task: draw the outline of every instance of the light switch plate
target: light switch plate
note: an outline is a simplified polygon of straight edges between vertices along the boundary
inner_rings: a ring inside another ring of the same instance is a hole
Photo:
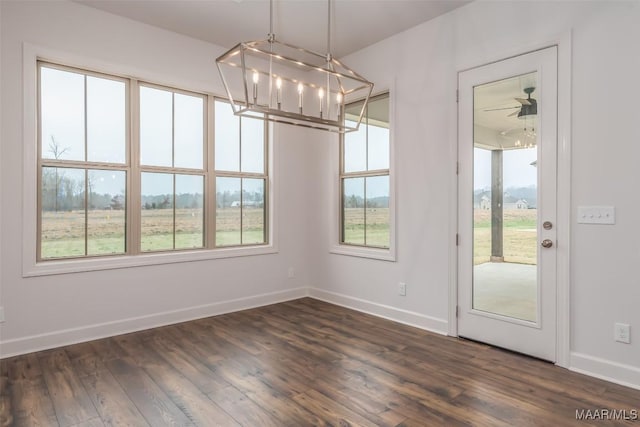
[[[615,224],[615,208],[611,206],[578,206],[578,215],[577,222],[583,224],[606,224],[611,225]]]

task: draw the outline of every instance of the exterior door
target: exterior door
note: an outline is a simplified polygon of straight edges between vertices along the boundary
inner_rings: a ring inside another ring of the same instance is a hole
[[[458,235],[458,335],[551,361],[556,361],[556,247],[557,65],[557,47],[551,47],[459,73],[459,118]]]

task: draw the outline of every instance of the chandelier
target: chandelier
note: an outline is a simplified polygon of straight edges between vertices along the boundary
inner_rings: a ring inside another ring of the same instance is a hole
[[[331,56],[331,0],[328,0],[327,54],[321,54],[285,43],[277,41],[273,29],[273,0],[270,0],[270,31],[266,40],[241,42],[215,60],[231,106],[236,115],[342,133],[357,130],[363,116],[373,88],[373,84]],[[346,118],[344,105],[358,100],[358,112],[350,108]]]

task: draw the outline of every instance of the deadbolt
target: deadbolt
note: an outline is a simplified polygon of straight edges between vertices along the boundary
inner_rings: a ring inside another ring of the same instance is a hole
[[[541,246],[545,248],[549,248],[553,246],[553,244],[552,240],[548,239],[544,239],[541,243]]]
[[[543,228],[546,230],[551,230],[553,227],[552,223],[549,221],[545,221],[543,224]]]

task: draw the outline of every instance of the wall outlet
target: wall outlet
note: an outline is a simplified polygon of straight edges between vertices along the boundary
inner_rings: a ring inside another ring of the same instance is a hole
[[[614,337],[615,341],[630,344],[630,325],[620,323],[616,323],[614,329]]]
[[[0,323],[6,322],[5,321],[4,307],[0,307]]]
[[[294,278],[295,274],[295,272],[293,267],[289,267],[288,272],[288,278]]]
[[[406,284],[402,282],[401,281],[398,285],[398,294],[402,296],[406,296]]]

